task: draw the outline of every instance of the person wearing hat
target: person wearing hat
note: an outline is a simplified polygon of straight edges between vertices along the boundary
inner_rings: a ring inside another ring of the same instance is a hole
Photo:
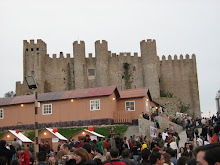
[[[147,144],[143,144],[142,146],[142,150],[146,148],[147,148]]]

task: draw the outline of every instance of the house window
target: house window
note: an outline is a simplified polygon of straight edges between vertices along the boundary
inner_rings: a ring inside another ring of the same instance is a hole
[[[135,111],[135,101],[129,101],[125,102],[125,110],[128,111]]]
[[[0,119],[3,119],[4,117],[4,110],[2,109],[0,109]]]
[[[42,113],[43,115],[47,115],[52,114],[52,104],[43,104],[42,109]]]
[[[96,110],[100,110],[100,99],[96,99],[98,100],[90,100],[90,109],[91,111]]]

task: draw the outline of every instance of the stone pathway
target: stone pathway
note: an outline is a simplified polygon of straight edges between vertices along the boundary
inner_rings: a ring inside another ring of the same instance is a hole
[[[179,134],[180,139],[179,146],[180,147],[184,147],[187,137],[186,135],[186,131],[185,130],[180,133]],[[201,133],[202,129],[201,128],[197,129],[199,130],[199,135]]]

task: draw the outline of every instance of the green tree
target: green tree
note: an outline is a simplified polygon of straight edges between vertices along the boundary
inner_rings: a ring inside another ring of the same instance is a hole
[[[4,94],[4,96],[5,98],[14,97],[16,96],[16,93],[14,91],[10,91]]]

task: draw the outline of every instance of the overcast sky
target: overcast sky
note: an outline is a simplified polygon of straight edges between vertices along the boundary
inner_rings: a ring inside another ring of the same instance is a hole
[[[140,41],[144,39],[156,39],[158,56],[179,55],[196,54],[198,78],[199,86],[201,111],[208,115],[209,109],[212,113],[216,112],[215,96],[220,87],[220,23],[220,0],[62,0],[39,0],[35,1],[31,0],[0,0],[0,48],[1,52],[0,67],[0,74],[1,78],[0,85],[0,97],[3,97],[5,93],[12,90],[15,91],[15,81],[23,81],[23,40],[37,39],[41,39],[47,43],[48,54],[58,54],[62,51],[65,54],[70,52],[73,57],[73,52],[72,43],[76,40],[84,40],[86,45],[86,54],[90,53],[94,53],[94,42],[97,40],[107,40],[108,44],[109,50],[115,53],[124,52],[138,52],[140,56]]]

